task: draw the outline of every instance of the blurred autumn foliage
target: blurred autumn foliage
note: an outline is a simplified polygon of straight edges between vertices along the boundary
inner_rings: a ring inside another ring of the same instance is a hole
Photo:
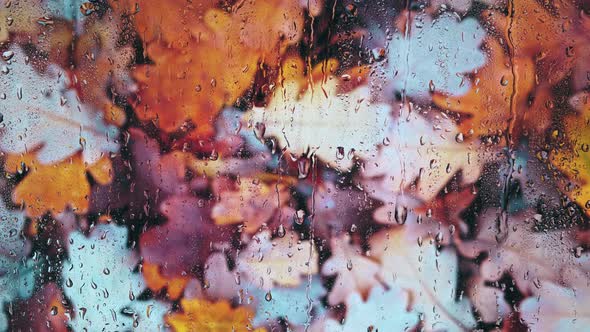
[[[416,0],[412,1],[302,0],[0,0],[0,153],[4,174],[0,187],[0,331],[346,331],[584,331],[590,324],[590,253],[590,5],[584,0]]]

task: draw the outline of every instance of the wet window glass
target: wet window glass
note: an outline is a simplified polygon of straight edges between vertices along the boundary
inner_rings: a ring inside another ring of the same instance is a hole
[[[590,2],[581,0],[0,0],[0,321],[0,331],[385,332],[408,331],[586,331],[590,326]]]

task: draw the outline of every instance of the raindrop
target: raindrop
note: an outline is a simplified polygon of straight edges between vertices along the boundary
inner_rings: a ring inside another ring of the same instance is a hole
[[[264,137],[266,131],[266,127],[264,123],[258,122],[257,122],[254,127],[254,133],[256,138],[261,141],[265,138]]]
[[[14,52],[10,50],[9,50],[2,53],[2,59],[5,61],[9,61],[14,56]]]
[[[311,161],[308,159],[310,158],[302,157],[298,160],[298,178],[300,179],[304,179],[308,177],[309,172],[311,165]]]
[[[574,252],[574,256],[577,258],[578,258],[582,257],[583,249],[581,246],[579,246],[575,248]]]
[[[86,16],[90,15],[91,14],[97,10],[96,5],[90,2],[85,2],[80,6],[80,10],[83,15]]]
[[[283,225],[284,224],[280,224],[277,230],[277,236],[281,238],[283,238],[284,237],[286,233],[285,228]]]
[[[431,80],[430,79],[429,85],[429,89],[430,93],[434,93],[435,91],[435,85],[433,81]]]
[[[503,86],[507,86],[509,84],[509,80],[504,76],[502,76],[500,80],[500,84]]]
[[[336,157],[338,160],[342,160],[344,158],[345,154],[345,152],[344,147],[338,146],[340,147],[337,147]]]
[[[394,218],[397,223],[401,225],[405,224],[407,217],[408,212],[406,207],[400,204],[397,204],[395,209]]]

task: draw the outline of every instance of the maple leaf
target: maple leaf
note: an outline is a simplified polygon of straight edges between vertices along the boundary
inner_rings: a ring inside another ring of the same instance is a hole
[[[345,301],[351,293],[358,293],[365,298],[373,286],[380,283],[377,277],[380,267],[377,263],[368,257],[363,255],[359,246],[350,244],[350,236],[346,235],[340,237],[335,237],[331,239],[332,256],[322,265],[322,274],[328,276],[337,275],[332,289],[328,296],[328,302],[332,305],[337,305]]]
[[[253,311],[247,307],[242,307],[232,308],[229,303],[224,301],[216,302],[212,302],[202,299],[182,299],[180,302],[184,313],[174,313],[166,316],[166,322],[177,332],[201,331],[204,332],[224,332],[228,331],[243,332],[247,332],[251,331],[258,332],[265,332],[263,328],[253,330],[251,322],[254,315]]]
[[[322,185],[316,186],[314,195],[308,199],[308,206],[313,206],[315,210],[313,227],[315,233],[327,238],[331,237],[335,234],[340,234],[356,227],[363,226],[370,217],[367,215],[367,211],[372,211],[377,203],[371,199],[369,195],[366,191],[354,190],[356,188],[340,188],[330,181],[325,181]]]
[[[532,293],[542,281],[562,282],[565,269],[581,270],[584,265],[574,257],[572,251],[576,246],[573,235],[565,234],[561,231],[547,231],[535,230],[535,225],[542,221],[542,216],[537,214],[533,211],[525,211],[510,217],[507,236],[503,241],[498,242],[497,237],[498,231],[497,226],[500,221],[498,213],[493,208],[479,218],[479,229],[476,239],[472,241],[465,241],[458,243],[458,248],[462,254],[468,257],[476,257],[482,252],[488,253],[488,257],[481,265],[481,276],[484,280],[497,281],[506,273],[511,274],[518,288],[525,293]]]
[[[411,293],[412,301],[411,310],[422,317],[421,321],[427,331],[433,331],[442,329],[448,331],[463,331],[474,327],[475,323],[468,300],[457,295],[458,261],[456,253],[450,247],[439,252],[435,243],[425,241],[421,243],[409,240],[402,229],[383,230],[370,239],[371,252],[381,263],[380,277],[387,285],[400,288]]]
[[[462,184],[474,183],[478,178],[485,155],[476,150],[478,144],[465,142],[456,137],[463,137],[451,121],[444,119],[431,123],[421,116],[408,105],[403,107],[397,123],[387,132],[388,144],[381,147],[377,155],[367,162],[363,174],[363,183],[372,196],[386,202],[390,202],[395,199],[396,195],[406,193],[413,197],[423,201],[431,201],[456,174],[462,170]]]
[[[584,50],[585,39],[582,22],[584,18],[580,13],[580,8],[576,2],[566,1],[557,3],[546,1],[524,0],[508,4],[508,11],[487,11],[483,14],[489,22],[493,23],[501,34],[504,41],[508,41],[508,45],[515,57],[526,57],[534,60],[536,68],[535,72],[540,82],[547,82],[553,86],[568,74],[577,61],[577,56],[571,56],[574,50]]]
[[[81,151],[83,161],[89,164],[95,164],[106,153],[118,151],[118,144],[114,141],[118,135],[116,127],[104,124],[103,114],[79,102],[76,92],[68,87],[69,83],[63,74],[54,66],[49,66],[47,72],[42,76],[30,65],[25,64],[25,54],[16,47],[9,51],[15,53],[8,62],[9,73],[0,77],[0,93],[5,97],[3,114],[5,123],[0,136],[0,149],[6,152],[17,154],[36,150],[38,160],[43,164],[49,164],[61,161],[76,154]]]
[[[87,173],[91,174],[97,183],[104,185],[110,182],[113,177],[110,160],[106,156],[93,165],[88,165],[83,162],[81,153],[52,165],[45,165],[41,163],[31,154],[21,156],[9,155],[4,166],[8,171],[21,173],[28,168],[28,172],[23,180],[19,182],[13,193],[13,201],[17,203],[25,203],[27,215],[31,217],[39,217],[48,211],[55,216],[70,207],[78,214],[84,214],[88,211],[91,186],[87,178]]]
[[[140,239],[140,248],[142,255],[147,262],[160,266],[162,275],[168,278],[180,276],[196,268],[202,268],[212,249],[212,244],[227,239],[229,235],[222,227],[216,226],[210,218],[210,209],[207,202],[188,195],[178,195],[169,198],[161,203],[160,210],[168,219],[165,223],[151,228],[141,234]]]
[[[413,328],[418,322],[418,315],[414,312],[408,311],[411,301],[409,293],[398,286],[393,285],[392,287],[386,290],[381,286],[376,286],[372,288],[366,302],[363,302],[361,295],[353,292],[347,298],[346,303],[347,311],[343,326],[331,319],[326,321],[325,326],[326,331],[334,332],[338,331],[345,332],[368,331],[404,331]]]
[[[214,192],[218,198],[211,211],[211,216],[217,225],[230,225],[239,223],[243,223],[245,232],[249,234],[256,233],[263,224],[270,220],[272,216],[286,204],[290,197],[286,186],[279,183],[267,183],[262,181],[258,178],[248,178],[240,177],[239,182],[234,182],[230,180],[222,179],[215,180],[213,186]]]
[[[254,238],[249,244],[238,256],[236,263],[236,271],[242,275],[251,283],[259,288],[266,290],[270,290],[277,286],[295,287],[301,283],[301,276],[317,274],[318,270],[318,254],[311,241],[301,241],[296,233],[292,232],[288,232],[281,238],[271,239],[271,235],[269,231],[263,231],[252,237]]]
[[[123,227],[112,225],[96,226],[88,238],[79,232],[72,232],[69,237],[68,259],[62,271],[62,275],[65,295],[69,298],[73,305],[76,314],[69,323],[75,330],[130,329],[134,327],[144,330],[157,331],[163,329],[163,320],[164,312],[168,309],[165,305],[153,300],[145,301],[135,300],[137,296],[145,289],[145,283],[140,274],[133,272],[135,266],[139,263],[139,259],[135,253],[127,249],[127,230]],[[102,305],[94,305],[98,298]]]
[[[393,201],[385,201],[386,204],[376,209],[373,214],[374,220],[381,224],[404,228],[404,233],[410,241],[422,241],[429,238],[434,238],[436,243],[445,245],[453,243],[457,239],[460,234],[464,234],[468,231],[467,226],[460,217],[460,213],[464,211],[472,202],[476,196],[470,187],[457,192],[442,193],[430,201],[422,202],[407,196],[395,196]]]
[[[310,312],[313,312],[313,316],[321,316],[324,310],[320,299],[326,293],[318,276],[314,276],[296,287],[282,287],[276,286],[269,290],[258,288],[259,283],[251,282],[242,282],[239,270],[230,271],[224,254],[218,253],[213,253],[208,258],[205,271],[205,291],[208,297],[216,299],[239,299],[240,303],[245,302],[256,308],[256,314],[252,321],[253,325],[271,324],[276,323],[276,319],[283,318],[289,322],[291,328],[311,322]]]
[[[528,325],[531,330],[540,331],[579,331],[587,329],[590,322],[590,311],[587,304],[590,299],[590,292],[588,288],[572,289],[560,286],[551,282],[544,283],[536,296],[527,298],[521,302],[519,311],[522,318]]]
[[[274,1],[250,1],[241,3],[239,10],[228,13],[215,9],[206,9],[207,4],[203,7],[189,5],[183,12],[188,14],[181,16],[191,16],[202,10],[201,18],[187,22],[187,26],[181,28],[188,33],[187,39],[181,38],[177,35],[173,37],[167,32],[168,20],[172,20],[170,27],[173,31],[179,30],[178,17],[160,14],[156,15],[167,21],[156,21],[163,30],[163,38],[171,38],[170,43],[154,42],[147,45],[147,53],[154,64],[135,68],[134,75],[140,86],[138,103],[134,107],[137,116],[144,121],[153,120],[164,132],[174,132],[190,120],[196,127],[192,135],[199,137],[209,137],[214,134],[213,121],[224,105],[230,105],[252,85],[259,61],[269,60],[271,64],[276,62],[274,54],[280,55],[285,46],[298,41],[302,34],[299,27],[303,25],[303,11],[297,2],[278,0]],[[151,17],[140,14],[136,24],[139,31],[147,24],[146,30],[154,31]]]
[[[162,274],[158,265],[152,264],[148,262],[144,262],[142,269],[142,273],[146,283],[147,287],[156,292],[160,291],[166,287],[168,297],[172,300],[176,300],[180,298],[190,279],[186,276],[172,277],[167,277]]]
[[[530,57],[521,56],[510,58],[505,52],[500,43],[492,38],[487,38],[485,46],[490,54],[490,58],[487,64],[473,76],[474,85],[463,96],[450,96],[440,92],[435,92],[433,99],[434,103],[441,108],[457,112],[462,116],[460,126],[464,132],[472,132],[476,135],[497,135],[506,131],[510,122],[513,121],[513,137],[518,135],[527,128],[540,132],[548,126],[549,122],[550,110],[547,105],[552,98],[550,88],[547,83],[538,84],[535,74],[536,66]],[[514,110],[514,114],[510,113]]]
[[[83,33],[76,37],[72,55],[75,63],[72,74],[75,85],[79,90],[81,100],[86,104],[92,105],[104,113],[105,120],[112,124],[119,126],[123,125],[126,119],[125,112],[113,102],[120,94],[127,95],[137,88],[132,79],[128,66],[132,62],[134,55],[132,47],[128,45],[120,45],[122,30],[125,26],[121,19],[117,19],[109,15],[101,18],[97,15],[87,16],[83,24]],[[75,10],[80,13],[80,5]],[[102,6],[100,4],[92,4],[96,7]]]
[[[297,157],[308,152],[314,153],[322,160],[333,166],[348,169],[353,165],[350,150],[361,156],[374,154],[377,145],[384,139],[384,129],[390,124],[389,113],[391,109],[388,105],[372,101],[369,87],[363,86],[348,92],[339,91],[341,84],[338,78],[331,74],[307,89],[303,89],[308,83],[303,72],[306,68],[301,59],[291,58],[283,64],[284,79],[268,105],[263,108],[255,107],[244,115],[244,119],[249,125],[264,124],[265,136],[273,137],[278,141],[278,145]],[[313,71],[327,70],[331,73],[335,70],[333,61],[329,61],[326,69],[320,69],[327,65],[318,65]]]
[[[564,190],[566,194],[580,206],[588,217],[590,214],[590,137],[587,119],[590,114],[590,108],[587,106],[579,116],[570,116],[565,118],[565,133],[567,141],[570,145],[554,152],[551,156],[551,163],[571,180],[572,186],[568,189]]]
[[[412,17],[411,28],[407,34],[396,33],[387,47],[389,71],[385,88],[386,92],[396,91],[404,93],[410,97],[423,100],[428,100],[432,92],[436,91],[459,96],[464,94],[470,89],[470,84],[463,76],[474,71],[485,64],[486,59],[480,47],[485,35],[485,31],[474,18],[466,18],[461,21],[455,16],[449,13],[444,13],[434,20],[428,14],[418,14]],[[408,15],[399,15],[400,18],[406,19]]]
[[[472,302],[476,312],[485,323],[495,323],[500,322],[500,319],[507,317],[511,310],[511,308],[505,299],[505,295],[502,289],[486,285],[486,281],[481,276],[477,276],[470,281],[470,285],[468,289],[468,295]]]

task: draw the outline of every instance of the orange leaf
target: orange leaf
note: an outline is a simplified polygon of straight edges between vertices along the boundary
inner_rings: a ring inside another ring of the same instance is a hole
[[[48,211],[55,215],[64,211],[69,206],[78,214],[86,213],[89,206],[89,198],[91,187],[86,174],[90,173],[98,184],[108,184],[112,178],[112,167],[111,162],[108,158],[104,157],[95,164],[89,166],[85,165],[80,154],[52,165],[44,165],[38,162],[32,154],[27,154],[22,156],[8,155],[5,167],[10,172],[22,172],[24,164],[28,169],[28,173],[25,177],[16,187],[13,193],[13,201],[26,204],[26,213],[31,217],[39,217]]]
[[[243,332],[249,332],[253,330],[250,322],[254,315],[253,311],[246,307],[240,307],[233,309],[228,302],[222,301],[213,303],[202,299],[181,299],[181,305],[184,313],[176,313],[165,316],[167,323],[171,325],[174,330],[178,332],[192,331],[207,332],[224,332],[228,331]],[[254,332],[265,332],[264,328],[254,330]]]
[[[547,102],[551,97],[549,88],[545,85],[537,85],[534,61],[528,57],[517,57],[513,59],[513,70],[508,56],[497,41],[490,38],[485,42],[490,54],[489,62],[475,75],[472,89],[466,94],[460,97],[448,96],[438,93],[433,94],[433,102],[440,107],[459,113],[466,118],[460,122],[461,129],[466,133],[472,130],[477,135],[494,135],[503,134],[508,127],[508,123],[511,118],[511,106],[514,111],[515,132],[522,130],[525,125],[540,131],[548,126],[549,116]]]
[[[176,277],[168,278],[161,274],[160,270],[158,265],[145,262],[143,266],[142,272],[147,285],[152,291],[159,292],[162,288],[167,288],[167,293],[168,297],[172,300],[177,300],[182,294],[184,290],[190,279],[187,277]]]
[[[214,133],[213,122],[224,105],[231,105],[252,85],[260,61],[272,64],[276,63],[286,46],[299,40],[303,21],[303,12],[298,3],[284,0],[244,2],[230,13],[216,9],[205,10],[198,6],[174,5],[173,10],[165,8],[160,11],[182,12],[180,18],[176,15],[158,14],[151,18],[140,12],[135,17],[136,28],[140,31],[146,31],[146,52],[153,64],[140,66],[133,73],[139,84],[138,100],[134,107],[136,113],[142,121],[153,121],[166,132],[174,132],[190,120],[196,127],[194,137],[210,137]],[[184,17],[195,17],[180,25]],[[157,2],[151,2],[143,7],[157,6]]]

